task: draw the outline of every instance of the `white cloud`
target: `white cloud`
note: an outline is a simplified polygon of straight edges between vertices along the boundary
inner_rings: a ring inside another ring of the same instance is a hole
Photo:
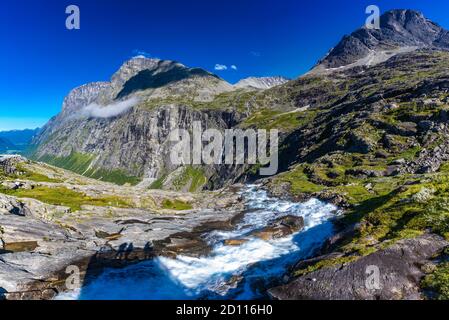
[[[219,71],[223,71],[228,69],[229,68],[225,65],[220,64],[216,64],[215,66],[215,70]]]
[[[106,106],[102,106],[95,103],[89,105],[82,108],[81,112],[82,116],[98,118],[107,118],[114,117],[120,115],[124,113],[139,103],[139,99],[135,97],[130,98],[130,99],[110,104]]]
[[[261,57],[261,53],[257,51],[251,51],[249,54],[254,57]]]
[[[151,58],[152,56],[151,54],[147,52],[142,50],[136,50],[138,49],[134,50],[133,49],[134,58]]]
[[[231,65],[231,69],[236,70],[238,69],[236,65]]]

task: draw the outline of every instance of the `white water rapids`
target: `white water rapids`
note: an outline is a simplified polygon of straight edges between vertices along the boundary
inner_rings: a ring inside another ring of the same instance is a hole
[[[329,237],[333,234],[333,226],[331,220],[336,214],[337,210],[335,206],[313,199],[303,203],[294,203],[269,197],[265,191],[252,184],[244,188],[242,194],[247,207],[247,212],[233,231],[214,231],[204,236],[212,248],[211,253],[203,257],[179,256],[175,258],[160,257],[121,269],[107,269],[101,275],[77,292],[61,294],[58,299],[85,299],[90,300],[113,299],[249,299],[266,298],[265,291],[272,280],[281,278],[292,264],[311,255]],[[264,228],[272,221],[286,215],[303,216],[306,227],[301,231],[285,238],[267,241],[248,235],[254,231]],[[223,244],[225,239],[244,239],[248,241],[238,246],[231,246]]]

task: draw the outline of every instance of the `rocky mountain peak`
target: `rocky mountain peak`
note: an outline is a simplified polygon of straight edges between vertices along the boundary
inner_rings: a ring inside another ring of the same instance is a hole
[[[111,84],[108,82],[95,82],[87,84],[78,87],[72,90],[65,98],[63,102],[62,111],[62,116],[68,115],[74,112],[80,108],[96,101],[100,92],[109,88]]]
[[[174,67],[186,67],[179,63],[173,61],[167,60],[162,60],[154,58],[147,58],[143,56],[136,56],[125,62],[123,64],[116,73],[112,76],[111,81],[115,86],[120,86],[127,82],[130,79],[135,76],[140,72],[146,70],[153,72],[162,72]]]
[[[420,12],[412,10],[392,10],[383,14],[380,18],[380,29],[369,29],[364,26],[351,34],[344,36],[342,40],[323,58],[311,72],[316,73],[326,72],[347,67],[360,66],[371,66],[385,61],[395,55],[420,49],[432,49],[445,50],[449,49],[449,35],[447,31],[428,19]]]
[[[381,16],[380,23],[381,28],[380,33],[384,39],[381,40],[396,42],[401,45],[401,41],[405,44],[412,45],[414,44],[418,46],[433,46],[435,41],[439,38],[444,30],[439,26],[425,17],[421,12],[410,10],[392,10]],[[378,30],[373,30],[375,32],[379,33]]]
[[[197,68],[189,68],[182,64],[174,61],[149,58],[142,56],[137,56],[125,62],[120,67],[112,76],[109,82],[94,82],[83,85],[76,88],[71,91],[64,100],[63,107],[61,115],[63,118],[90,104],[95,103],[102,105],[107,105],[135,93],[148,89],[154,90],[163,88],[193,77],[206,77],[219,80],[224,90],[230,90],[231,85],[220,79],[216,76],[204,70]],[[207,87],[207,82],[202,84]],[[178,84],[182,86],[186,84]]]

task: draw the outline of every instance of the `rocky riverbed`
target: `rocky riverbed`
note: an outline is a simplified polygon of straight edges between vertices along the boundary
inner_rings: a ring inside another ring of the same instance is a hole
[[[16,157],[0,159],[1,176],[0,209],[0,296],[6,299],[278,299],[423,299],[430,295],[423,290],[422,282],[448,259],[443,250],[448,246],[447,240],[429,231],[410,235],[399,241],[376,242],[374,238],[366,238],[376,250],[355,254],[342,250],[362,233],[366,225],[362,222],[349,224],[350,213],[339,215],[338,200],[328,196],[329,202],[324,202],[310,196],[296,199],[284,196],[289,191],[282,188],[266,190],[270,185],[238,185],[214,192],[184,193],[145,189],[129,185],[119,186],[86,178],[58,168]],[[378,269],[379,288],[367,288],[368,270],[374,266]],[[427,201],[429,194],[422,191],[407,201]],[[74,287],[68,281],[75,271],[79,271],[79,285]]]
[[[314,199],[301,204],[271,197],[259,186],[236,185],[219,191],[194,194],[139,189],[131,186],[119,186],[88,179],[41,163],[32,162],[20,157],[6,157],[1,162],[3,174],[0,197],[0,284],[2,297],[8,299],[96,299],[229,298],[267,298],[266,290],[277,282],[299,258],[311,256],[333,233],[332,219],[336,216],[337,208]],[[79,273],[79,289],[73,288],[70,281],[74,270]]]
[[[141,190],[130,186],[121,187],[84,178],[65,171],[17,157],[11,157],[1,162],[9,174],[2,178],[2,192],[0,196],[0,288],[2,296],[7,299],[50,299],[66,289],[67,266],[76,265],[81,272],[81,278],[99,273],[104,266],[121,267],[160,255],[174,256],[188,250],[199,254],[207,250],[207,245],[197,236],[206,230],[231,228],[234,220],[243,210],[240,195],[233,189],[196,195],[183,193]],[[79,197],[82,199],[75,209],[68,198]]]
[[[299,259],[311,256],[333,233],[332,219],[336,217],[338,211],[336,207],[313,199],[301,204],[285,201],[270,197],[258,186],[243,186],[240,192],[245,208],[242,215],[237,219],[231,228],[224,229],[219,226],[209,226],[209,230],[204,229],[201,237],[210,249],[199,254],[191,248],[174,255],[161,254],[150,260],[120,269],[108,268],[88,281],[82,288],[59,296],[62,299],[227,299],[267,299],[267,289],[279,282],[293,264]]]

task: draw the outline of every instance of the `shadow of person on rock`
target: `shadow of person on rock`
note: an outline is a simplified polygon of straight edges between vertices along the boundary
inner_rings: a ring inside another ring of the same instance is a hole
[[[198,295],[175,278],[172,275],[169,269],[156,257],[153,246],[151,242],[147,242],[143,248],[137,247],[132,243],[121,243],[116,250],[109,246],[105,246],[89,259],[85,263],[84,267],[79,268],[85,271],[84,280],[77,296],[79,300],[160,300],[164,299],[171,300],[179,299],[186,300],[190,300],[195,299]]]
[[[122,243],[119,247],[117,251],[116,258],[118,259],[122,259],[126,256],[125,255],[128,245],[128,243]]]
[[[0,287],[0,300],[4,300],[6,299],[6,295],[8,292],[2,287]]]
[[[125,252],[125,260],[128,260],[130,256],[133,252],[134,251],[134,247],[133,243],[131,243],[126,247]]]
[[[144,250],[144,259],[148,259],[152,257],[154,254],[154,250],[153,246],[151,242],[147,242],[144,247],[143,252]]]
[[[97,256],[87,268],[86,279],[80,291],[78,298],[80,300],[191,300],[196,298],[197,294],[183,284],[171,275],[170,270],[156,258],[141,262],[127,265],[122,262],[122,267],[112,267],[114,259],[110,261],[104,257]],[[99,259],[103,259],[100,263]]]

